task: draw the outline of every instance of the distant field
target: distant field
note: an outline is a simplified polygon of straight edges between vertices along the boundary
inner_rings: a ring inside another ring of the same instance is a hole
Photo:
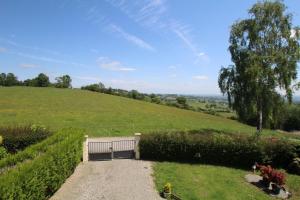
[[[59,129],[65,127],[76,127],[86,129],[89,135],[97,136],[120,135],[130,135],[136,132],[140,132],[144,133],[159,130],[172,130],[211,129],[247,133],[253,133],[256,129],[240,123],[236,121],[215,116],[156,104],[115,96],[74,89],[38,88],[24,87],[2,87],[0,90],[0,125],[35,123],[39,123],[48,126],[53,129]],[[265,131],[269,133],[272,131]]]
[[[238,169],[217,166],[196,164],[185,164],[165,162],[157,162],[154,166],[154,175],[157,188],[160,192],[165,182],[170,182],[173,186],[173,191],[183,199],[196,200],[202,199],[209,200],[243,200],[243,199],[271,200],[275,198],[267,195],[254,186],[247,183],[244,178],[245,175],[252,172]],[[289,191],[291,191],[295,200],[300,198],[300,176],[288,174],[287,177],[287,186]]]

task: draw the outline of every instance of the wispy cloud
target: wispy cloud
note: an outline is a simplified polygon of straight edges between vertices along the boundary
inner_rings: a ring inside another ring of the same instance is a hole
[[[100,82],[102,80],[98,77],[86,76],[72,76],[73,78],[81,80],[90,81],[96,81]]]
[[[59,55],[63,55],[60,52],[56,51],[43,48],[36,46],[30,46],[19,43],[16,42],[9,39],[4,38],[0,38],[0,42],[3,43],[16,47],[26,49],[35,51],[40,52],[46,53],[58,56]]]
[[[63,60],[50,57],[39,55],[23,53],[24,52],[16,52],[10,51],[9,53],[13,55],[20,56],[20,57],[29,58],[35,60],[43,61],[52,63],[63,64],[65,66],[75,66],[84,68],[88,68],[91,67],[85,64],[75,62],[71,62]]]
[[[174,78],[178,77],[177,76],[177,74],[173,73],[174,74],[170,74],[169,77]]]
[[[165,0],[150,0],[142,1],[140,0],[132,2],[113,0],[106,0],[113,6],[118,8],[130,18],[134,20],[137,23],[148,28],[153,30],[157,30],[174,34],[191,50],[193,54],[196,58],[195,63],[197,63],[200,61],[209,61],[208,55],[203,52],[199,50],[196,44],[192,39],[190,32],[191,32],[191,28],[183,23],[171,17],[169,13],[167,4]]]
[[[208,61],[209,61],[209,57],[203,52],[199,51],[196,44],[194,43],[189,35],[190,30],[189,29],[186,25],[183,25],[178,22],[174,22],[171,24],[173,32],[181,39],[184,43],[193,53],[196,58],[196,64],[199,60]]]
[[[96,53],[98,53],[100,52],[96,49],[90,49],[90,52],[98,54]]]
[[[2,47],[0,47],[0,53],[6,52],[8,50],[6,48]]]
[[[111,58],[103,57],[99,57],[97,61],[98,64],[101,68],[113,71],[135,71],[136,69],[136,68],[123,65],[121,62],[114,60],[109,59]]]
[[[26,68],[34,68],[39,67],[35,64],[27,63],[23,63],[19,65],[21,66],[19,67]]]
[[[171,65],[167,67],[172,70],[177,69],[177,66],[173,65]]]
[[[194,78],[192,79],[201,80],[206,80],[209,78],[207,76],[203,75],[197,75],[192,77]]]
[[[114,24],[110,24],[109,28],[114,32],[117,33],[123,38],[137,46],[138,46],[145,49],[153,51],[155,50],[154,47],[142,39],[125,31],[120,27]]]

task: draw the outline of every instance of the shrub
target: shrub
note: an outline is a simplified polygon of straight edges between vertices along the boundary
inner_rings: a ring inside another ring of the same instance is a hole
[[[278,185],[278,186],[282,186],[284,185],[286,180],[285,175],[283,172],[273,169],[270,165],[266,166],[262,165],[258,165],[256,166],[260,169],[261,175],[263,178],[263,179],[268,181],[269,183],[272,182]]]
[[[60,187],[67,177],[71,175],[76,166],[80,161],[82,153],[82,145],[83,133],[84,132],[72,129],[67,129],[60,132],[67,137],[54,145],[48,146],[47,151],[29,162],[24,162],[17,165],[12,169],[6,172],[0,176],[0,199],[12,200],[15,199],[47,199]]]
[[[212,164],[235,167],[248,168],[253,165],[253,163],[258,162],[262,163],[266,161],[274,166],[281,167],[287,167],[287,165],[295,156],[295,149],[293,144],[283,139],[272,140],[272,143],[267,142],[271,139],[264,139],[256,140],[254,137],[238,135],[230,135],[219,133],[202,134],[181,132],[179,133],[160,133],[143,135],[141,138],[139,145],[140,145],[141,158],[145,159],[158,160],[197,162],[208,164]]]
[[[294,158],[292,162],[289,164],[288,169],[289,172],[292,173],[299,175],[300,175],[300,158],[298,157],[296,158]]]
[[[4,140],[3,142],[3,146],[7,149],[7,151],[11,153],[15,153],[20,150],[22,150],[28,146],[36,143],[41,141],[48,137],[51,133],[49,130],[42,126],[36,125],[28,125],[24,126],[16,126],[0,127],[0,132],[3,136]]]
[[[56,144],[68,136],[69,133],[65,131],[61,131],[54,134],[45,140],[39,143],[32,145],[24,150],[19,152],[15,154],[10,154],[6,157],[4,159],[0,160],[0,173],[2,173],[7,170],[11,168],[13,166],[26,160],[31,160],[47,151],[47,149],[51,146]]]
[[[172,183],[166,183],[163,188],[163,192],[167,193],[171,193],[171,187],[172,189],[171,184]]]
[[[6,157],[7,157],[8,153],[7,155],[7,152],[5,148],[0,146],[0,160]]]

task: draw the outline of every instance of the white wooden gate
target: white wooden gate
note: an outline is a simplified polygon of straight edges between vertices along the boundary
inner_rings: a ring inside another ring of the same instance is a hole
[[[123,139],[125,140],[109,141],[89,141],[88,144],[88,159],[91,160],[105,160],[114,159],[129,158],[133,158],[134,156],[135,142],[134,138],[133,140],[127,140]]]

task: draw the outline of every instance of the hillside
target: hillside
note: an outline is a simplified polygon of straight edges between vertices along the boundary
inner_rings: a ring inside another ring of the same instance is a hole
[[[129,135],[135,132],[141,132],[143,133],[158,130],[169,130],[178,129],[182,130],[199,129],[211,129],[238,132],[254,132],[255,128],[231,120],[211,115],[174,108],[121,97],[73,89],[38,88],[24,87],[2,87],[0,90],[0,125],[5,125],[21,123],[39,123],[48,126],[53,129],[58,129],[64,127],[77,127],[86,129],[89,135],[99,136],[102,135]]]

